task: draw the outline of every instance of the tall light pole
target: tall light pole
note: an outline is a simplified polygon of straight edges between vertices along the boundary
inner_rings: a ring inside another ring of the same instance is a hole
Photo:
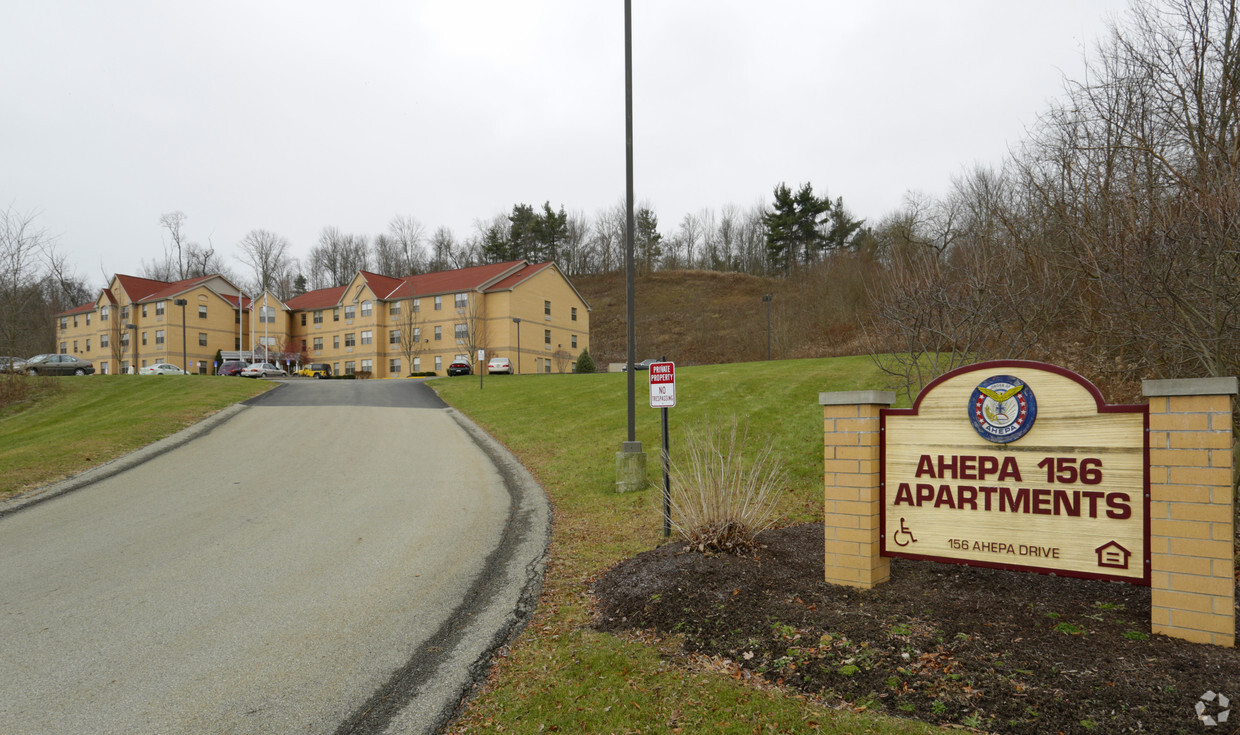
[[[627,345],[626,350],[627,426],[627,438],[617,456],[617,488],[620,492],[643,489],[646,484],[646,462],[641,443],[636,440],[635,393],[634,363],[635,359],[634,218],[633,125],[631,0],[625,0],[624,6],[626,149],[626,221],[625,240]]]
[[[174,299],[174,305],[180,306],[182,311],[182,331],[183,363],[182,367],[186,374],[189,374],[187,359],[186,330],[186,310],[187,300],[183,298]]]
[[[515,316],[512,320],[516,325],[517,332],[516,351],[516,373],[520,375],[520,357],[521,353],[520,348],[520,328],[521,318]]]
[[[768,319],[767,330],[767,345],[768,349],[767,360],[771,361],[771,302],[774,294],[768,293],[762,296],[762,301],[767,304],[767,315]]]

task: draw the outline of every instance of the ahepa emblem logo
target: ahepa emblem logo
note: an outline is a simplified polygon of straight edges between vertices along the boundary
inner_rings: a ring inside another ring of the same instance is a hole
[[[970,421],[975,430],[982,438],[995,443],[1008,443],[1018,440],[1032,428],[1037,412],[1036,400],[1032,390],[1027,384],[1012,375],[996,375],[983,380],[973,391],[969,400]]]

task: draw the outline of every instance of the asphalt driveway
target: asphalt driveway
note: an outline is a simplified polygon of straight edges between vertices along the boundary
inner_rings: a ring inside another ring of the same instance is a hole
[[[291,381],[183,445],[159,452],[135,466],[0,517],[0,670],[6,675],[0,705],[0,733],[273,733],[429,732],[446,720],[496,648],[518,628],[534,605],[551,518],[540,489],[512,457],[416,381]]]

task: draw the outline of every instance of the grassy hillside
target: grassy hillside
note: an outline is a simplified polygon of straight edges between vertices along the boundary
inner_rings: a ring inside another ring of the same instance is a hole
[[[856,282],[846,294],[832,281],[835,274],[824,271],[803,277],[773,278],[713,271],[662,271],[638,277],[635,282],[636,360],[665,356],[679,364],[695,365],[764,360],[767,355],[767,306],[761,296],[771,293],[771,355],[776,359],[834,356],[864,353],[857,342],[857,319],[848,304],[856,299]],[[591,354],[598,365],[624,361],[626,348],[624,273],[574,277],[573,282],[590,307]]]

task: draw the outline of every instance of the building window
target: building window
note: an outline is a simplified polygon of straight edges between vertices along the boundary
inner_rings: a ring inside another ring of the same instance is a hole
[[[390,304],[389,308],[389,312],[390,316],[396,316],[400,315],[401,311],[401,302],[397,301]]]
[[[334,362],[332,366],[332,370],[333,374],[337,375],[341,374],[340,371],[340,362]]]
[[[266,306],[262,306],[260,309],[260,323],[275,323],[275,311],[274,307]],[[206,306],[200,306],[200,316],[205,318]]]
[[[420,357],[414,357],[412,367],[412,372],[416,373],[421,371]]]
[[[413,312],[416,313],[420,312],[420,299],[413,299]]]
[[[355,346],[355,333],[345,333],[345,348],[351,348]]]
[[[434,296],[434,308],[437,312],[442,309],[442,296]]]
[[[86,352],[90,352],[91,348],[90,338],[85,339],[85,350]]]
[[[401,338],[401,330],[397,329],[398,330],[389,330],[389,344],[394,345],[400,344]]]
[[[421,328],[414,328],[413,335],[413,340],[415,343],[421,341]]]
[[[124,373],[128,373],[129,369],[129,364],[128,360],[124,360],[121,364],[121,371],[124,375]]]
[[[239,306],[234,316],[234,324],[240,325],[241,323],[242,310]]]
[[[571,336],[571,345],[573,349],[577,349],[577,334],[576,336],[575,334]]]
[[[551,314],[551,301],[544,301],[544,313],[547,318],[550,318]]]
[[[345,373],[350,375],[356,373],[355,365],[356,365],[354,361],[345,361]]]
[[[455,296],[455,308],[460,309],[467,307],[468,297],[468,293],[456,293]]]
[[[200,319],[207,319],[207,305],[198,305],[198,315]]]
[[[551,343],[551,330],[547,329],[548,330],[544,330],[544,343],[548,348]]]
[[[300,326],[306,326],[307,322],[306,314],[304,312],[300,314]]]
[[[467,339],[468,335],[467,325],[463,323],[459,323],[455,325],[455,337],[460,343]]]
[[[354,305],[346,305],[344,314],[346,321],[350,321],[355,318],[356,308]]]
[[[107,360],[101,361],[100,366],[100,370],[101,374],[105,375],[109,374],[109,364]]]
[[[373,334],[371,330],[363,330],[361,333],[361,344],[365,345],[369,345],[373,343]]]
[[[162,300],[155,303],[155,315],[158,317],[164,315],[165,307],[165,301]]]
[[[435,369],[436,373],[442,369],[442,356],[435,356],[434,361]]]
[[[147,303],[146,305],[145,303],[141,305],[141,314],[143,318],[146,318],[148,314],[147,313]]]
[[[88,313],[85,316],[85,322],[86,326],[90,326],[91,322],[91,315],[92,314]]]
[[[67,330],[67,317],[60,317],[60,330]],[[78,325],[78,321],[76,316],[73,317],[75,329]]]
[[[147,332],[143,330],[141,338],[141,344],[146,347],[147,344]],[[124,339],[127,345],[128,341],[128,333],[126,333]]]
[[[323,324],[323,312],[320,310],[315,310],[313,318],[313,324]]]
[[[323,348],[323,337],[315,337],[313,342],[315,351],[321,351]]]
[[[361,368],[362,372],[367,373],[372,373],[373,369],[373,365],[372,360],[368,359],[361,360]]]
[[[395,375],[399,375],[401,371],[400,368],[400,360],[397,358],[391,358],[389,364],[389,374]]]
[[[573,321],[577,321],[577,308],[575,307],[571,307],[571,320]]]
[[[120,319],[124,321],[128,320],[129,314],[129,306],[128,305],[121,307]]]
[[[59,350],[60,354],[67,354],[67,342],[62,341],[59,346]],[[75,350],[76,352],[76,347]]]
[[[333,309],[333,321],[338,322],[340,318],[340,311],[338,307]]]
[[[435,341],[440,341],[442,338],[442,327],[437,324],[434,328],[434,337]]]
[[[156,334],[155,339],[156,345],[160,345],[164,344],[165,340],[165,334],[164,330],[156,330]]]
[[[368,317],[372,315],[372,302],[368,300],[361,301],[361,317]]]
[[[207,333],[199,333],[199,337],[198,341],[200,346],[207,346]]]
[[[241,351],[241,337],[234,337],[234,350]]]
[[[551,368],[552,366],[552,362],[549,358],[544,361],[544,373],[548,374],[552,372]]]
[[[109,335],[105,333],[100,335],[100,345],[101,349],[109,347]]]
[[[107,321],[109,318],[109,306],[102,306],[100,309],[101,321]]]
[[[339,335],[333,335],[333,349],[340,349],[340,339]]]
[[[130,343],[130,334],[127,332],[125,332],[120,335],[120,343],[122,347],[127,347]]]

